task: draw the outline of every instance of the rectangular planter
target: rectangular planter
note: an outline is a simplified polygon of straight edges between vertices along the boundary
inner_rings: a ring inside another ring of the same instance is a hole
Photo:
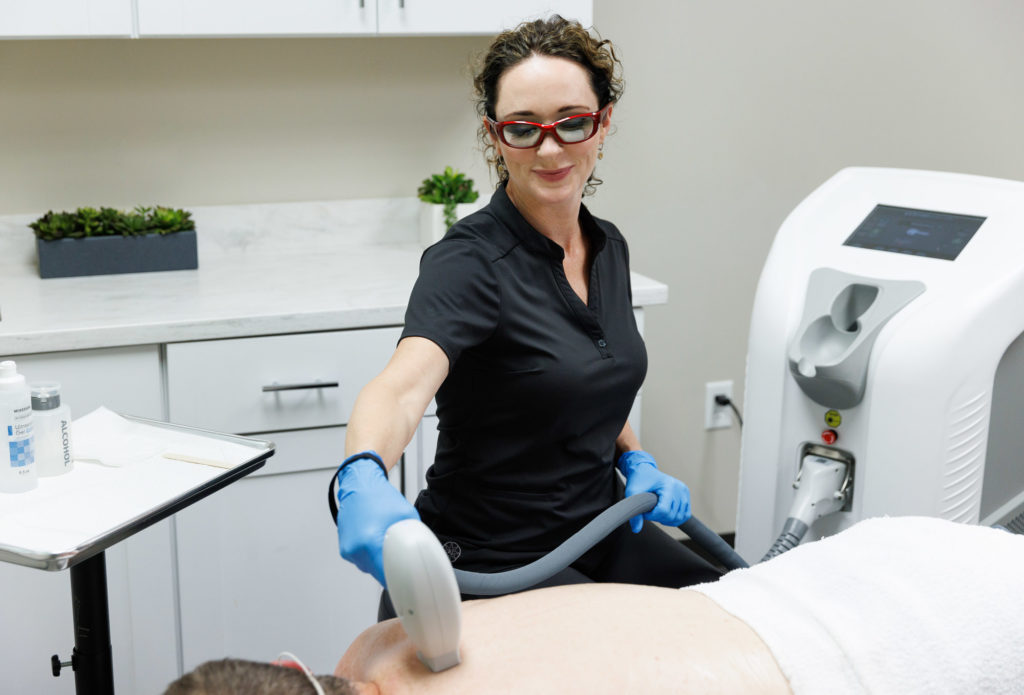
[[[192,269],[199,268],[195,230],[189,230],[164,235],[154,234],[139,236],[100,236],[75,239],[36,240],[40,278],[53,278]]]

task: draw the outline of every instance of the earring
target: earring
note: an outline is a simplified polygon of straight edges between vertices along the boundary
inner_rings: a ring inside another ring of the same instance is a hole
[[[603,144],[602,142],[599,146],[598,154],[597,157],[599,160],[603,159]]]

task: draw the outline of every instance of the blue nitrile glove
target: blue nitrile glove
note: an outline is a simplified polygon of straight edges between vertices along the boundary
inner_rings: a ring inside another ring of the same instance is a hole
[[[363,571],[370,574],[386,589],[382,560],[382,550],[385,533],[390,526],[398,521],[411,518],[420,519],[418,512],[388,480],[381,465],[371,458],[357,458],[368,453],[378,458],[375,452],[363,452],[346,460],[351,462],[344,466],[339,474],[337,495],[338,503],[337,524],[340,555]]]
[[[687,485],[673,477],[659,471],[654,458],[647,452],[640,450],[623,452],[618,461],[618,468],[626,476],[625,496],[647,492],[656,493],[658,500],[656,506],[645,514],[632,517],[629,523],[633,533],[640,533],[644,518],[670,526],[678,526],[690,519],[690,493]]]

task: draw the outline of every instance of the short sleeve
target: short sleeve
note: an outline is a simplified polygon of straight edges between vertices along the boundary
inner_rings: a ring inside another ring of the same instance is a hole
[[[492,263],[474,243],[462,240],[449,239],[440,242],[428,248],[421,258],[419,276],[412,290],[405,317],[405,326],[401,337],[415,336],[427,338],[442,348],[453,366],[463,350],[482,343],[495,331],[500,309],[500,292]]]

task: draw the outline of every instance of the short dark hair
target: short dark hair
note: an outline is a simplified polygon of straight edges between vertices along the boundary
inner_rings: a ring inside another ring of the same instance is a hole
[[[315,691],[307,676],[299,670],[268,663],[229,658],[207,661],[169,685],[163,695],[314,695]],[[315,676],[327,695],[356,695],[356,691],[347,680],[332,676]]]
[[[498,96],[498,83],[506,71],[523,61],[535,55],[564,58],[579,64],[589,74],[592,87],[598,99],[598,109],[617,102],[621,98],[624,87],[621,75],[621,64],[610,41],[593,35],[578,22],[566,19],[556,14],[548,18],[525,22],[515,28],[503,32],[495,38],[481,60],[479,68],[474,77],[474,83],[477,113],[482,117],[496,118],[495,107]],[[481,122],[479,137],[488,163],[494,166],[500,181],[506,181],[508,176],[490,137],[488,128]]]

